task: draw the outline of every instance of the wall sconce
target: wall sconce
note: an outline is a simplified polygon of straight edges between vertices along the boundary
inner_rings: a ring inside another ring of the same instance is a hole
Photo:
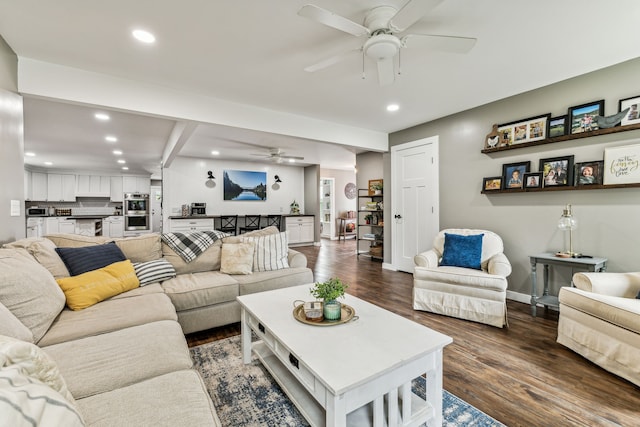
[[[282,182],[278,175],[275,175],[274,177],[275,181],[271,188],[275,191],[280,189],[280,185],[278,184]]]
[[[216,184],[214,180],[215,178],[212,171],[208,171],[208,175],[207,180],[205,184],[206,187],[210,188],[214,188],[216,185]]]

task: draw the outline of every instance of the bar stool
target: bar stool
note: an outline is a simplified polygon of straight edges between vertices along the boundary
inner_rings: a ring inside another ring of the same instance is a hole
[[[245,223],[243,227],[240,227],[240,234],[250,231],[260,230],[260,225],[261,215],[246,215],[245,218]]]
[[[269,227],[270,226],[274,226],[280,230],[281,220],[282,216],[280,215],[267,215],[267,220],[266,224],[263,228]]]
[[[238,215],[220,215],[221,224],[220,231],[221,231],[235,235],[237,235],[237,221]]]

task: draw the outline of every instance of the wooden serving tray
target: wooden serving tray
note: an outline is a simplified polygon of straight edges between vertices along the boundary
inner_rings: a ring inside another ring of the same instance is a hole
[[[321,321],[317,321],[307,320],[305,315],[304,310],[303,304],[298,305],[294,308],[293,313],[294,318],[300,322],[311,325],[318,326],[332,326],[346,323],[353,319],[355,314],[355,310],[351,306],[341,303],[341,318],[337,320],[328,320],[324,319]]]

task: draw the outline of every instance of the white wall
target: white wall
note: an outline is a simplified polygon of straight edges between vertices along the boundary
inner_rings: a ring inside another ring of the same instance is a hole
[[[180,216],[180,205],[195,202],[206,202],[208,215],[235,214],[241,215],[250,214],[289,214],[290,206],[294,199],[300,204],[301,211],[304,212],[304,175],[302,167],[287,166],[275,164],[263,164],[252,162],[206,160],[186,157],[179,157],[172,163],[170,168],[163,169],[163,228],[168,231],[168,217],[173,216]],[[267,171],[267,201],[223,201],[223,174],[224,170]],[[215,178],[215,187],[211,188],[206,185],[209,170],[213,171]],[[279,190],[273,190],[274,177],[277,173],[282,181]]]
[[[481,194],[482,178],[501,175],[503,164],[530,160],[533,171],[537,171],[539,159],[574,154],[576,162],[602,160],[605,147],[640,143],[640,131],[632,131],[506,151],[489,155],[481,153],[485,135],[489,133],[493,123],[505,123],[550,112],[554,116],[565,114],[568,107],[605,98],[605,114],[610,115],[618,112],[618,100],[638,94],[638,76],[640,69],[640,58],[625,63],[404,130],[390,135],[390,144],[394,145],[436,135],[440,136],[440,228],[461,227],[489,229],[499,234],[504,240],[506,254],[513,265],[513,272],[509,279],[509,290],[529,295],[531,289],[529,255],[547,251],[557,251],[567,249],[569,236],[557,229],[557,222],[566,203],[571,203],[580,228],[574,232],[574,250],[591,255],[608,257],[608,271],[640,271],[640,258],[638,248],[640,232],[640,189],[610,189],[586,191],[564,191],[485,195]],[[551,279],[556,292],[558,286],[568,284],[572,273],[569,269],[552,269]]]

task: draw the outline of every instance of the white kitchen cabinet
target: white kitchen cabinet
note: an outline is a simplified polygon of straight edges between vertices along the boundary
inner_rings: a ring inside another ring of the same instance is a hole
[[[59,227],[59,232],[61,233],[76,234],[76,220],[72,219],[60,218]]]
[[[76,219],[67,219],[67,217],[46,217],[45,220],[44,230],[44,234],[52,234],[63,233],[76,234]]]
[[[76,176],[67,174],[51,174],[47,174],[47,197],[45,200],[50,202],[65,201],[76,201],[75,191],[76,193]]]
[[[141,193],[148,194],[150,191],[150,178],[146,177],[132,176],[123,176],[123,193]]]
[[[103,219],[102,235],[105,237],[124,237],[124,216],[111,216]]]
[[[315,216],[288,216],[285,221],[287,237],[289,245],[299,245],[312,244],[314,240],[314,231]]]
[[[93,175],[77,175],[76,182],[76,197],[109,197],[110,195],[111,177],[107,176]]]
[[[123,192],[124,194],[123,187],[123,176],[111,176],[110,179],[110,201],[115,202],[124,202]]]
[[[60,233],[59,222],[59,218],[57,217],[47,217],[45,219],[44,234],[53,234]]]
[[[190,219],[184,218],[186,219],[170,219],[170,232],[178,232],[185,233],[183,232],[202,231],[212,231],[214,228],[214,218],[206,218]]]
[[[31,200],[36,201],[47,201],[48,195],[48,177],[46,173],[36,172],[31,172]]]

